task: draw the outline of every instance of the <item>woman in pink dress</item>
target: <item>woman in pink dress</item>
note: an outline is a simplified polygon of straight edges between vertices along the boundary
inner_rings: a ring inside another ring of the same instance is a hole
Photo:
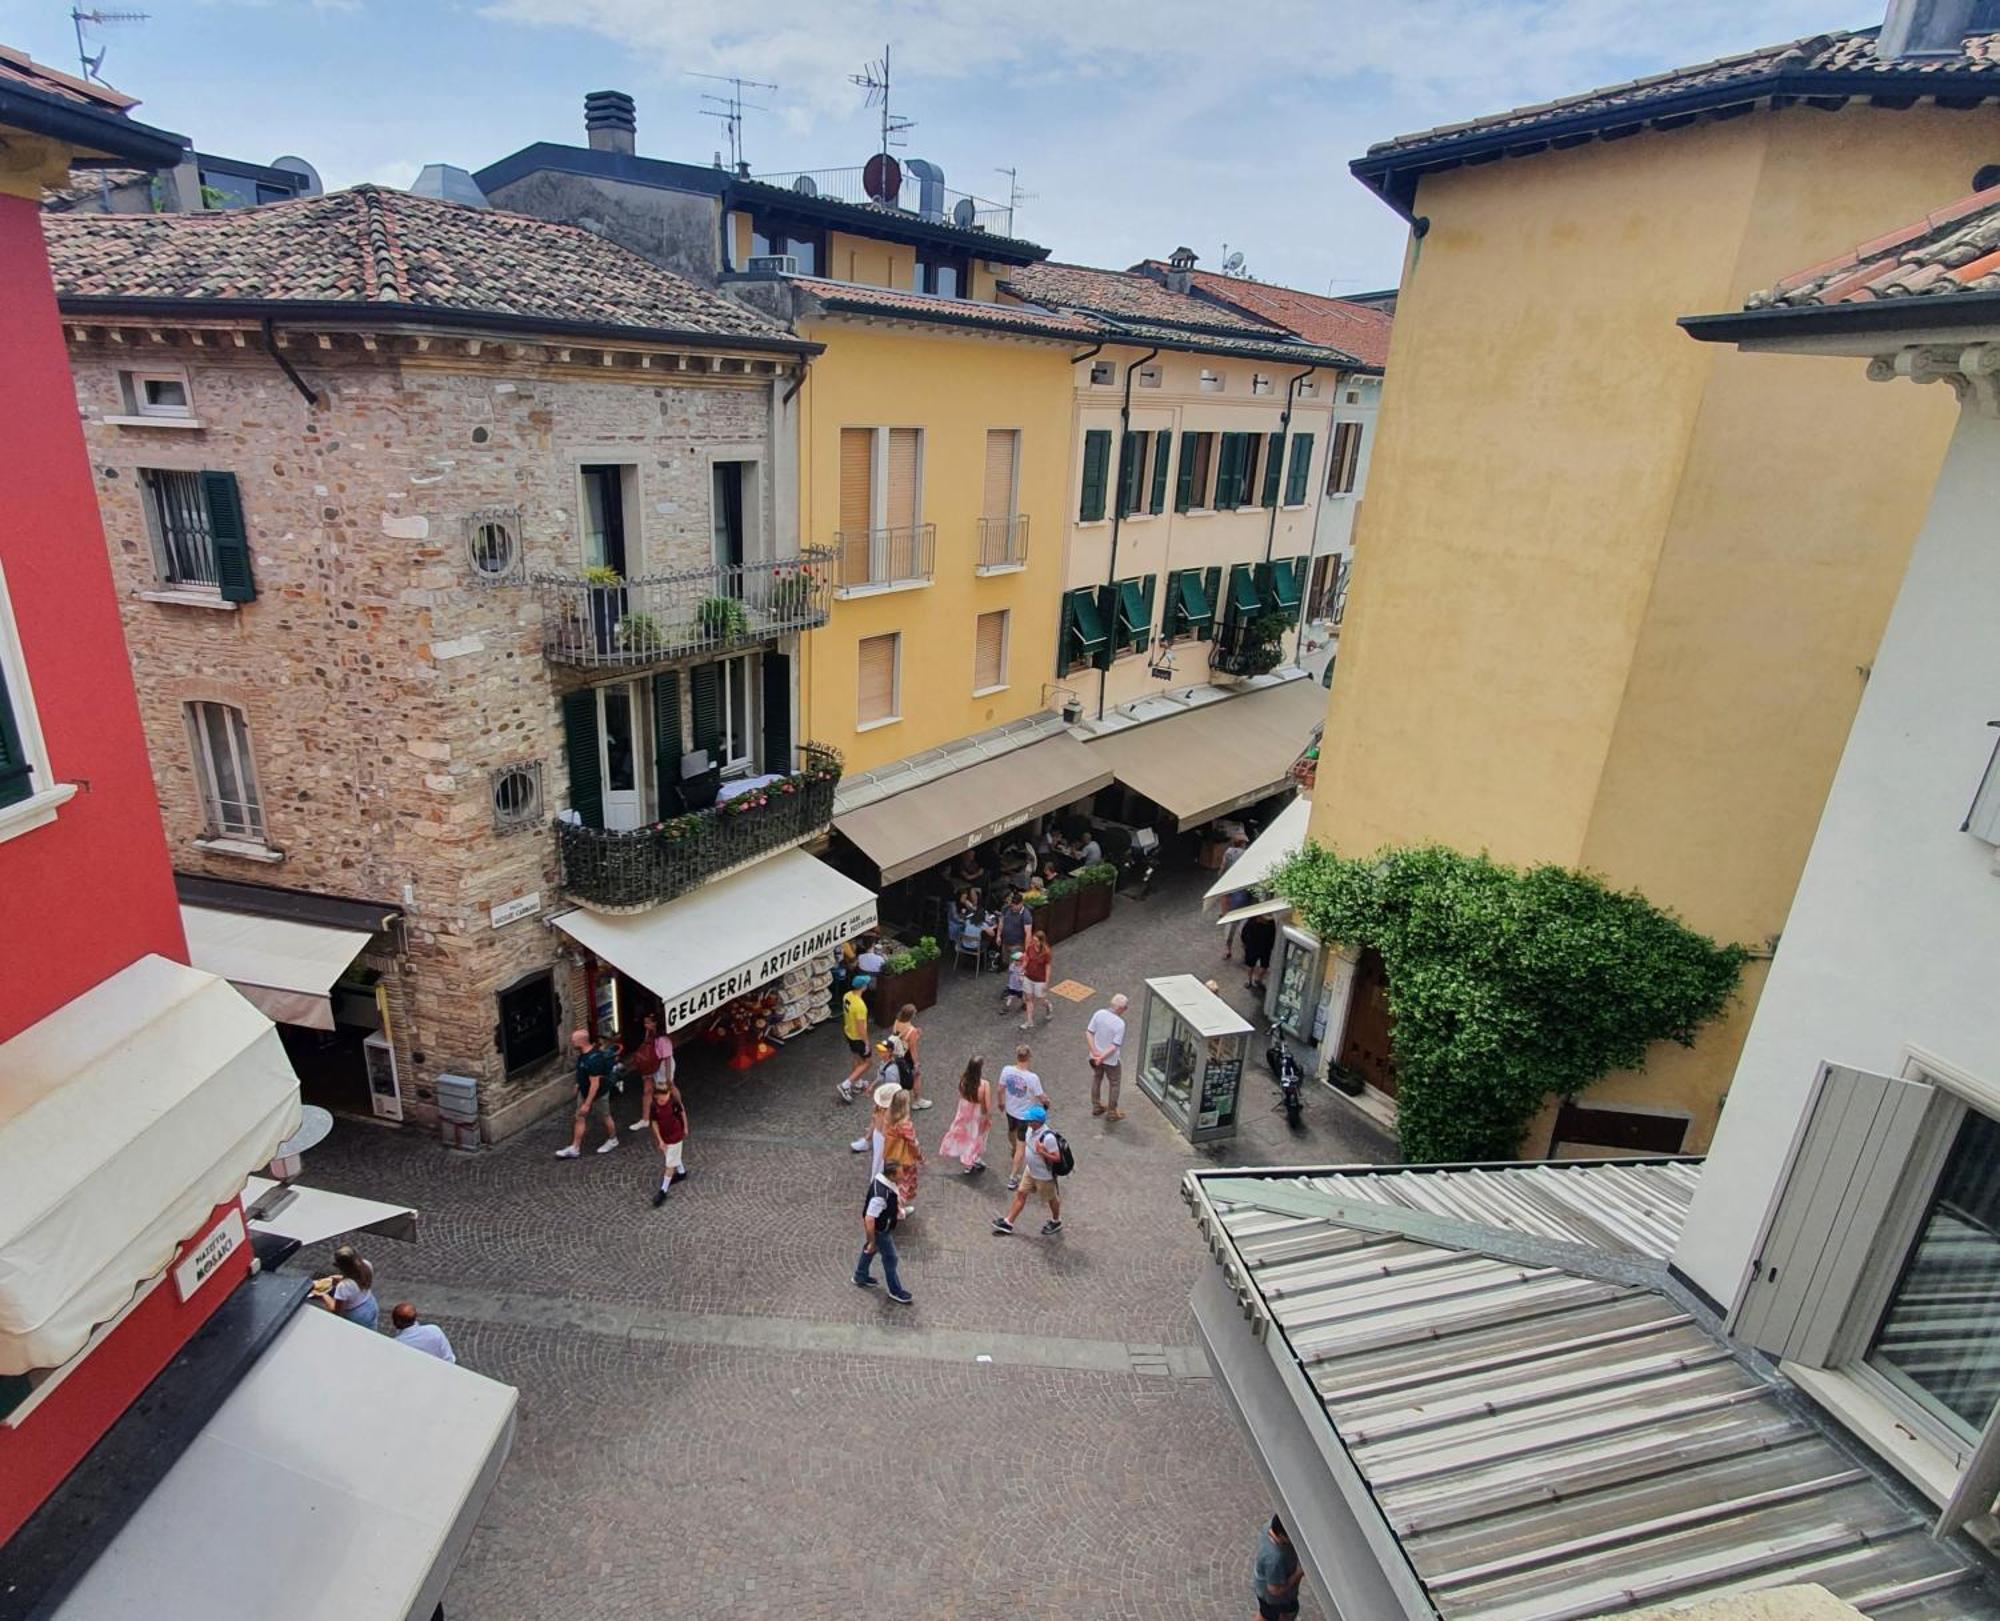
[[[990,1126],[992,1099],[990,1085],[983,1079],[983,1057],[975,1056],[968,1063],[959,1083],[957,1109],[940,1145],[940,1155],[959,1159],[965,1174],[972,1175],[985,1169],[983,1154]]]

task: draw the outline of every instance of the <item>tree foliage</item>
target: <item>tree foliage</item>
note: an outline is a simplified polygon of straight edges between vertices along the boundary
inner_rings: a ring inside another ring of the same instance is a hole
[[[1412,1163],[1512,1159],[1529,1120],[1550,1094],[1569,1098],[1610,1070],[1640,1067],[1649,1046],[1663,1039],[1691,1046],[1698,1028],[1726,1006],[1747,953],[1698,934],[1636,892],[1616,892],[1595,877],[1553,866],[1518,869],[1435,845],[1391,850],[1369,859],[1345,858],[1311,843],[1276,873],[1272,884],[1322,940],[1377,950],[1385,965],[1402,1148]]]

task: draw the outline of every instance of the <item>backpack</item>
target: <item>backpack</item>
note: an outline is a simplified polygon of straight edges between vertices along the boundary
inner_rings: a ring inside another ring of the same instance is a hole
[[[1053,1161],[1045,1161],[1056,1178],[1067,1176],[1073,1172],[1075,1161],[1071,1146],[1063,1136],[1052,1128],[1044,1128],[1041,1140],[1052,1139],[1058,1155]]]
[[[894,1184],[885,1177],[873,1177],[864,1195],[864,1212],[871,1201],[878,1196],[885,1200],[885,1210],[876,1220],[876,1230],[878,1234],[894,1231],[898,1223],[900,1212],[900,1195]]]

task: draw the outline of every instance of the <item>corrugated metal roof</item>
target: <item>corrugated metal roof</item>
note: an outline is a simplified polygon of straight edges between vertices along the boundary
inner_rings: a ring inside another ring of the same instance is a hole
[[[1667,1286],[1664,1269],[1696,1183],[1693,1162],[1249,1175],[1198,1172],[1191,1180],[1212,1239],[1225,1234],[1241,1284],[1266,1313],[1321,1400],[1322,1410],[1440,1616],[1450,1621],[1555,1621],[1798,1582],[1820,1582],[1868,1614],[1901,1617],[2000,1616],[1981,1569],[1958,1545],[1933,1541],[1924,1507],[1818,1424],[1788,1384],[1735,1352],[1693,1304]],[[1306,1215],[1315,1201],[1339,1201],[1349,1220]],[[1599,1252],[1603,1268],[1580,1266],[1581,1246]]]

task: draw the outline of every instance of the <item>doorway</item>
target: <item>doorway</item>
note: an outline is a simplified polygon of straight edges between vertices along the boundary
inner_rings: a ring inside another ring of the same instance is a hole
[[[610,831],[636,830],[644,821],[644,791],[641,740],[645,735],[642,685],[637,681],[622,681],[597,688],[599,760],[602,786],[603,826]]]
[[[1357,963],[1338,1062],[1388,1098],[1395,1097],[1397,1088],[1390,1043],[1392,1021],[1387,998],[1386,969],[1380,954],[1372,948],[1364,948]]]
[[[729,595],[741,595],[739,571],[746,560],[746,511],[750,505],[750,482],[753,462],[719,460],[711,463],[713,560],[717,568],[729,572],[724,588]]]
[[[628,575],[626,512],[627,476],[634,470],[622,464],[584,464],[580,470],[584,496],[583,535],[585,568],[608,568],[624,578]]]

